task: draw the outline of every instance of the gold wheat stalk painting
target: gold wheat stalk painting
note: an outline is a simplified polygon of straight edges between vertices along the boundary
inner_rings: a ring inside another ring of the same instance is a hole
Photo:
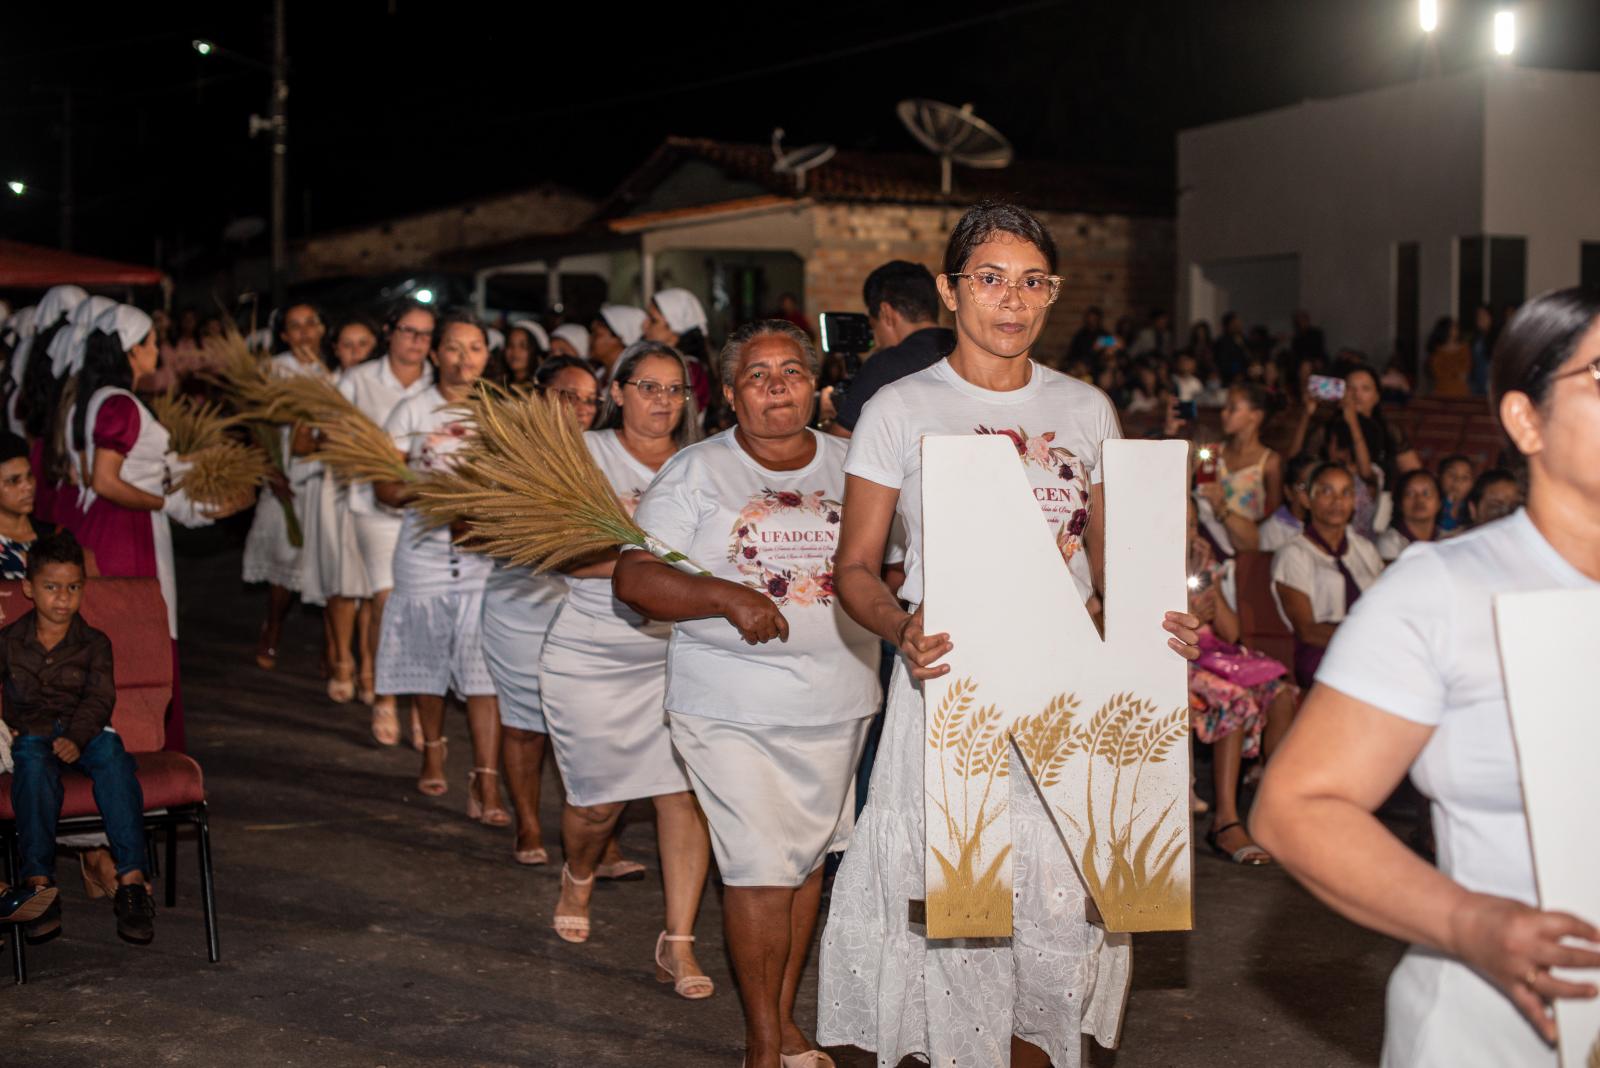
[[[1188,736],[1188,709],[1160,714],[1154,704],[1129,693],[1113,694],[1085,725],[1078,723],[1079,698],[1071,694],[1056,695],[1041,712],[1011,721],[995,705],[977,706],[975,681],[963,679],[952,682],[929,721],[928,754],[938,761],[938,796],[929,788],[929,804],[942,818],[948,853],[935,844],[940,836],[930,835],[929,848],[939,870],[928,872],[927,905],[930,922],[937,916],[945,937],[986,934],[1011,921],[1010,840],[998,824],[1005,811],[1005,789],[996,798],[994,784],[1009,777],[1010,744],[1014,742],[1033,781],[1057,817],[1086,834],[1086,844],[1075,862],[1111,930],[1141,930],[1189,907],[1189,887],[1178,880],[1175,868],[1182,855],[1184,824],[1172,819],[1173,803],[1153,814],[1140,807],[1140,786],[1145,767],[1163,763]],[[1082,807],[1072,810],[1055,799],[1082,784]],[[1110,776],[1108,804],[1101,788]]]
[[[437,525],[466,520],[470,531],[461,539],[464,547],[537,571],[556,569],[625,545],[642,549],[691,574],[705,574],[704,569],[656,539],[633,522],[595,462],[559,398],[506,392],[483,384],[455,408],[476,428],[466,445],[453,454],[451,467],[420,484],[414,507]]]

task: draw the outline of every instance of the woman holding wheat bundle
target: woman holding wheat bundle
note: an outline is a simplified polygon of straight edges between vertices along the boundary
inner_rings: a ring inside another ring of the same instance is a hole
[[[101,575],[157,578],[166,603],[173,654],[173,691],[166,724],[166,749],[180,751],[185,747],[177,657],[176,582],[169,517],[187,526],[205,526],[248,505],[244,497],[231,506],[202,509],[176,483],[185,461],[171,452],[169,433],[131,390],[133,382],[156,367],[157,343],[149,316],[132,306],[119,305],[102,315],[87,340],[77,402],[67,413],[67,440],[74,457],[82,514],[76,533],[84,548],[94,553]]]
[[[567,942],[585,942],[590,932],[589,904],[598,862],[627,801],[645,798],[654,800],[666,906],[665,966],[683,997],[704,998],[714,991],[689,947],[709,863],[710,844],[684,768],[673,752],[664,706],[669,625],[647,621],[616,598],[610,580],[618,558],[613,550],[569,570],[570,591],[551,625],[541,658],[540,682],[549,737],[568,793],[561,823],[566,860],[552,927]],[[640,340],[620,356],[600,429],[585,434],[585,445],[626,512],[631,513],[662,465],[698,436],[698,425],[682,356],[665,344]]]
[[[652,619],[675,620],[666,701],[672,738],[707,817],[724,886],[726,939],[745,1005],[747,1066],[817,1068],[830,1064],[794,1020],[794,1002],[818,913],[826,854],[844,848],[853,822],[852,786],[869,718],[878,709],[879,642],[838,607],[832,575],[844,485],[845,442],[806,427],[814,407],[819,359],[807,333],[790,323],[773,319],[745,326],[729,339],[720,359],[724,396],[737,415],[738,426],[682,451],[664,466],[634,516],[643,530],[712,567],[712,575],[686,575],[648,552],[624,551],[613,578],[618,596]]]
[[[1126,936],[1110,936],[1087,920],[1088,894],[1056,827],[1026,775],[1010,775],[1009,810],[1016,856],[1013,938],[990,942],[930,941],[907,922],[908,901],[924,898],[924,708],[919,682],[948,673],[949,635],[922,632],[921,440],[927,434],[1000,434],[1010,439],[1077,586],[1086,600],[1100,580],[1102,441],[1121,436],[1115,413],[1103,392],[1035,363],[1030,354],[1061,286],[1053,237],[1034,216],[1014,205],[986,202],[968,210],[950,236],[937,288],[954,320],[958,343],[949,358],[878,391],[865,407],[849,445],[845,502],[834,580],[846,612],[899,650],[869,798],[837,878],[822,942],[818,1037],[825,1044],[851,1044],[876,1050],[880,1064],[896,1064],[913,1053],[945,1066],[1075,1066],[1083,1063],[1083,1034],[1114,1046],[1130,973]],[[885,544],[897,515],[907,532],[906,580],[897,597],[880,579]],[[1171,611],[1163,622],[1175,651],[1193,660],[1198,619]]]
[[[452,689],[465,699],[474,752],[474,766],[468,781],[468,816],[491,826],[506,826],[511,821],[499,798],[500,724],[493,683],[483,657],[480,625],[484,584],[493,565],[488,557],[458,548],[452,529],[430,525],[416,510],[405,507],[418,495],[412,482],[382,481],[373,484],[377,500],[392,508],[406,508],[393,560],[394,587],[382,619],[376,666],[376,687],[381,694],[413,695],[423,735],[422,765],[417,787],[429,797],[445,794],[444,699]],[[465,401],[482,373],[489,356],[487,332],[472,316],[454,311],[438,318],[432,346],[438,384],[399,404],[384,425],[412,471],[423,474],[449,466],[451,454],[461,448],[474,429],[451,405]]]

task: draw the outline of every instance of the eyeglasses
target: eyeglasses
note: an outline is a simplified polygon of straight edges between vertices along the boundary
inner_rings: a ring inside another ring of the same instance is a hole
[[[682,403],[687,395],[687,386],[678,383],[666,385],[650,380],[629,380],[619,383],[624,386],[633,386],[646,400],[653,400],[664,395],[670,403]]]
[[[431,340],[433,332],[432,330],[425,330],[407,326],[396,326],[392,328],[392,333],[406,336],[413,340]]]
[[[967,279],[974,302],[983,307],[997,307],[1004,303],[1010,290],[1015,289],[1024,305],[1035,308],[1042,308],[1053,304],[1057,298],[1063,280],[1061,276],[1032,275],[1015,281],[995,272],[978,272],[974,273],[952,273],[947,277]]]
[[[1553,376],[1552,380],[1556,380],[1588,374],[1594,379],[1598,389],[1600,389],[1600,358],[1590,363],[1577,369]]]
[[[564,402],[575,407],[597,408],[600,402],[597,395],[582,395],[573,390],[565,389],[559,389],[554,391],[559,398]]]

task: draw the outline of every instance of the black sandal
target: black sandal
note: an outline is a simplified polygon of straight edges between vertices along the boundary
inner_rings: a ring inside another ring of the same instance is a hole
[[[1230,851],[1219,845],[1220,835],[1232,829],[1243,827],[1242,821],[1235,820],[1219,827],[1215,827],[1205,835],[1206,842],[1214,852],[1236,864],[1247,866],[1262,866],[1274,863],[1270,854],[1253,842],[1236,850]]]

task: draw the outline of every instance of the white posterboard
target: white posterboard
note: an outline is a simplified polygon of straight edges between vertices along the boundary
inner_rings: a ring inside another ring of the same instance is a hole
[[[950,672],[925,684],[926,925],[929,938],[1008,936],[1012,930],[1012,841],[1006,807],[1012,769],[1030,774],[1109,931],[1183,930],[1192,926],[1187,665],[1167,644],[1163,613],[1185,608],[1187,443],[1107,440],[1103,452],[1106,524],[1105,641],[1090,617],[1009,439],[998,434],[923,438],[925,631],[951,634]]]
[[[1571,913],[1592,923],[1600,923],[1600,852],[1595,849],[1594,836],[1600,808],[1594,785],[1600,749],[1600,669],[1597,665],[1594,626],[1600,615],[1600,591],[1559,590],[1499,595],[1494,600],[1496,629],[1520,771],[1541,909]],[[1583,1068],[1600,1063],[1600,1001],[1559,1000],[1555,1005],[1562,1068]],[[1600,975],[1590,971],[1570,974],[1575,982],[1596,982]]]

